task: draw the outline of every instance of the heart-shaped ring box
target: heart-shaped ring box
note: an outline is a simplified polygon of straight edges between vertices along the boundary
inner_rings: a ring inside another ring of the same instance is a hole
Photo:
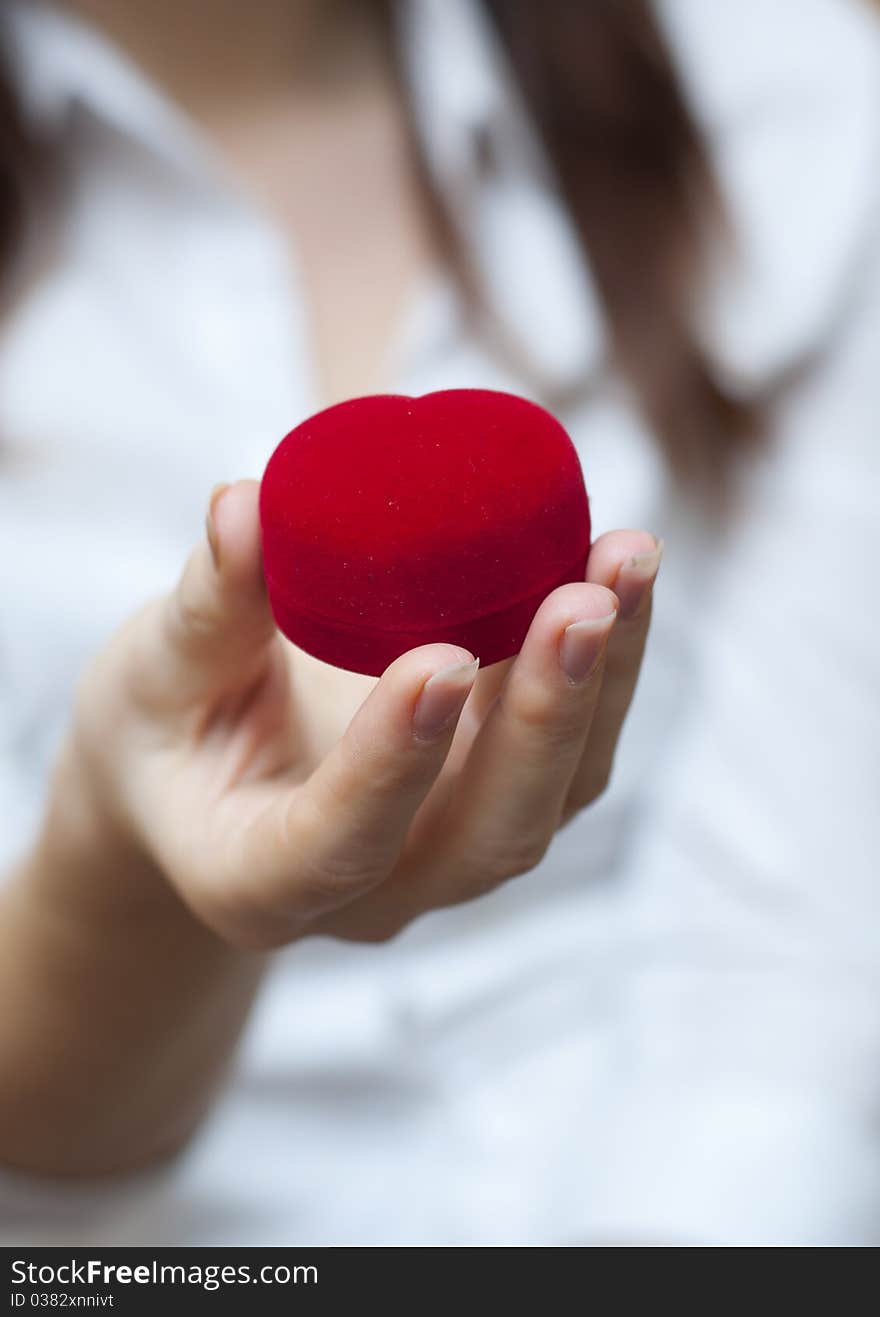
[[[517,653],[539,604],[557,585],[583,580],[590,539],[589,505],[577,452],[562,425],[543,408],[517,396],[490,390],[456,389],[421,396],[375,395],[339,403],[307,419],[284,438],[268,462],[260,492],[263,563],[272,608],[278,627],[296,646],[337,667],[378,677],[395,657],[418,645],[441,641],[462,645],[479,657],[483,667]]]

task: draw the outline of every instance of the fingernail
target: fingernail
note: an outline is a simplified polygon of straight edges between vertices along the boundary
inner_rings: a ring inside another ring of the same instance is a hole
[[[613,588],[620,602],[620,618],[627,620],[637,616],[648,599],[658,572],[665,541],[659,539],[655,551],[632,556],[626,559],[619,569]]]
[[[223,494],[230,487],[228,483],[220,483],[215,485],[211,493],[206,518],[206,533],[215,566],[219,570],[220,562],[220,554],[219,541],[215,521],[216,508]]]
[[[600,617],[583,619],[570,624],[565,629],[560,640],[559,655],[561,665],[568,679],[576,684],[584,681],[597,666],[617,614],[613,611]]]
[[[472,687],[479,667],[479,658],[474,660],[451,665],[438,671],[427,680],[416,703],[412,722],[414,734],[420,739],[435,739],[459,716]]]

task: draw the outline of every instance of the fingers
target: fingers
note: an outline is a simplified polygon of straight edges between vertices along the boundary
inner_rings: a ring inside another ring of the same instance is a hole
[[[617,600],[611,591],[598,584],[567,585],[553,592],[539,608],[520,653],[473,744],[459,778],[448,821],[455,854],[445,862],[446,881],[472,883],[474,873],[487,886],[534,866],[540,860],[558,825],[571,778],[581,758],[601,689],[604,649],[614,626]],[[447,890],[446,899],[460,899],[465,892]]]
[[[663,545],[646,531],[614,531],[601,536],[592,547],[587,566],[587,580],[615,591],[620,603],[619,616],[607,648],[601,701],[595,715],[585,752],[572,779],[564,814],[565,819],[601,794],[609,779],[620,734],[636,688],[650,623],[653,584],[658,571]]]
[[[129,669],[133,691],[144,704],[168,712],[208,700],[229,686],[243,690],[259,673],[275,630],[262,576],[258,511],[258,483],[242,480],[231,486],[218,486],[210,501],[205,538],[194,548],[175,591],[143,614],[131,638]]]
[[[269,914],[265,935],[283,941],[298,922],[346,904],[384,880],[397,862],[415,813],[443,766],[463,707],[474,684],[478,663],[470,653],[454,645],[434,644],[410,651],[390,665],[339,741],[303,786],[276,799],[248,833],[244,867],[261,889],[261,904]],[[259,909],[254,916],[258,924],[263,917]]]

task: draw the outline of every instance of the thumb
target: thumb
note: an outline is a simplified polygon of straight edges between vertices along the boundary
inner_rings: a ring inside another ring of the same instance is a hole
[[[137,651],[138,691],[146,703],[169,712],[208,701],[224,693],[250,686],[266,663],[271,642],[276,633],[262,572],[258,506],[259,484],[255,481],[242,481],[216,488],[210,499],[204,539],[193,549],[176,588],[147,612]]]

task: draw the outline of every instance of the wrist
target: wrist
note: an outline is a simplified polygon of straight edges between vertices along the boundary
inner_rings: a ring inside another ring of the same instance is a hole
[[[102,796],[99,783],[89,775],[72,741],[66,742],[56,763],[45,820],[30,854],[3,893],[0,987],[2,999],[15,1005],[3,1020],[0,1074],[0,1161],[22,1169],[52,1174],[106,1174],[145,1165],[181,1145],[201,1119],[210,1096],[221,1081],[263,970],[263,960],[232,951],[195,918]]]
[[[94,916],[107,904],[116,915],[124,908],[177,904],[183,907],[115,803],[101,775],[96,774],[88,755],[84,753],[74,733],[63,742],[51,776],[49,795],[43,821],[32,852],[30,868],[39,886],[47,891],[57,909],[88,906]]]

